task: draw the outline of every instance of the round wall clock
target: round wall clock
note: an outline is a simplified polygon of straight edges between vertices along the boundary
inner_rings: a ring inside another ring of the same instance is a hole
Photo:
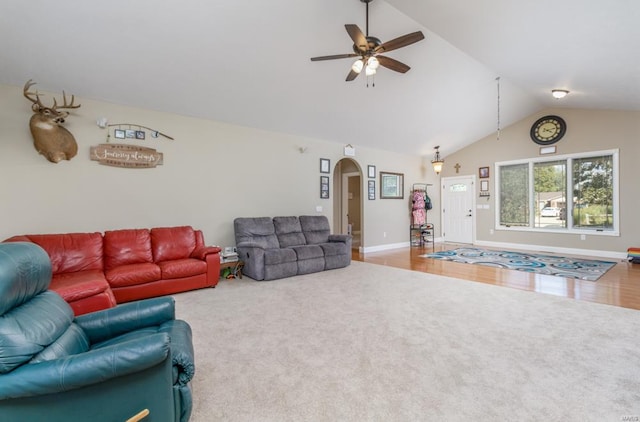
[[[550,145],[559,141],[564,135],[566,131],[566,122],[561,117],[553,115],[547,115],[537,120],[532,126],[530,132],[531,139],[536,143],[540,145]]]

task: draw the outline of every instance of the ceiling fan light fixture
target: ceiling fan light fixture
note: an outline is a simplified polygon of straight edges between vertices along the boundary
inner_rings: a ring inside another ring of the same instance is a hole
[[[372,76],[376,74],[376,69],[371,67],[367,66],[365,71],[366,76]]]
[[[351,68],[354,72],[359,74],[362,70],[364,66],[364,64],[362,59],[357,59],[353,64]]]
[[[377,70],[380,64],[378,59],[374,56],[371,56],[367,61],[367,67],[372,69]]]
[[[558,89],[554,89],[550,92],[552,92],[552,96],[557,99],[560,99],[565,97],[569,92],[568,90]]]

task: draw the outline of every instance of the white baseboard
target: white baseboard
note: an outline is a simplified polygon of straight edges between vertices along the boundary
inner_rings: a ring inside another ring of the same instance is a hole
[[[626,252],[607,251],[584,249],[558,247],[542,245],[537,245],[519,244],[498,242],[482,241],[476,241],[473,246],[483,246],[495,248],[516,249],[537,252],[545,252],[594,257],[600,257],[604,258],[625,260],[628,257]]]
[[[360,246],[359,251],[361,253],[375,252],[388,250],[402,248],[410,246],[410,242],[400,242],[402,243],[390,244],[380,245],[365,247]]]
[[[380,245],[365,247],[360,246],[359,251],[361,253],[376,252],[401,248],[410,247],[410,242],[400,242],[402,243],[388,244]],[[440,238],[435,238],[435,243],[440,242],[443,240]]]

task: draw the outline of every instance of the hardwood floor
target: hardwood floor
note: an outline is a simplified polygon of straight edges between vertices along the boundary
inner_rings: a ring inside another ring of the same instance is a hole
[[[421,247],[410,247],[380,252],[360,253],[354,248],[352,256],[353,260],[430,273],[513,288],[549,294],[587,301],[640,310],[640,264],[630,264],[625,260],[620,261],[611,269],[595,282],[495,268],[486,266],[449,262],[419,257],[432,251],[452,249],[460,245],[436,243],[435,247],[431,244]],[[582,257],[596,259],[597,257]]]

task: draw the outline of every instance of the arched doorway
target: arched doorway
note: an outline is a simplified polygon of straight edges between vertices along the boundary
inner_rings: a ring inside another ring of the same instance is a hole
[[[362,171],[359,165],[356,161],[349,158],[342,158],[337,164],[334,170],[333,178],[334,184],[333,221],[334,225],[333,229],[333,233],[351,234],[353,238],[352,247],[358,249],[362,246],[363,226],[363,193],[362,182],[363,178]]]

